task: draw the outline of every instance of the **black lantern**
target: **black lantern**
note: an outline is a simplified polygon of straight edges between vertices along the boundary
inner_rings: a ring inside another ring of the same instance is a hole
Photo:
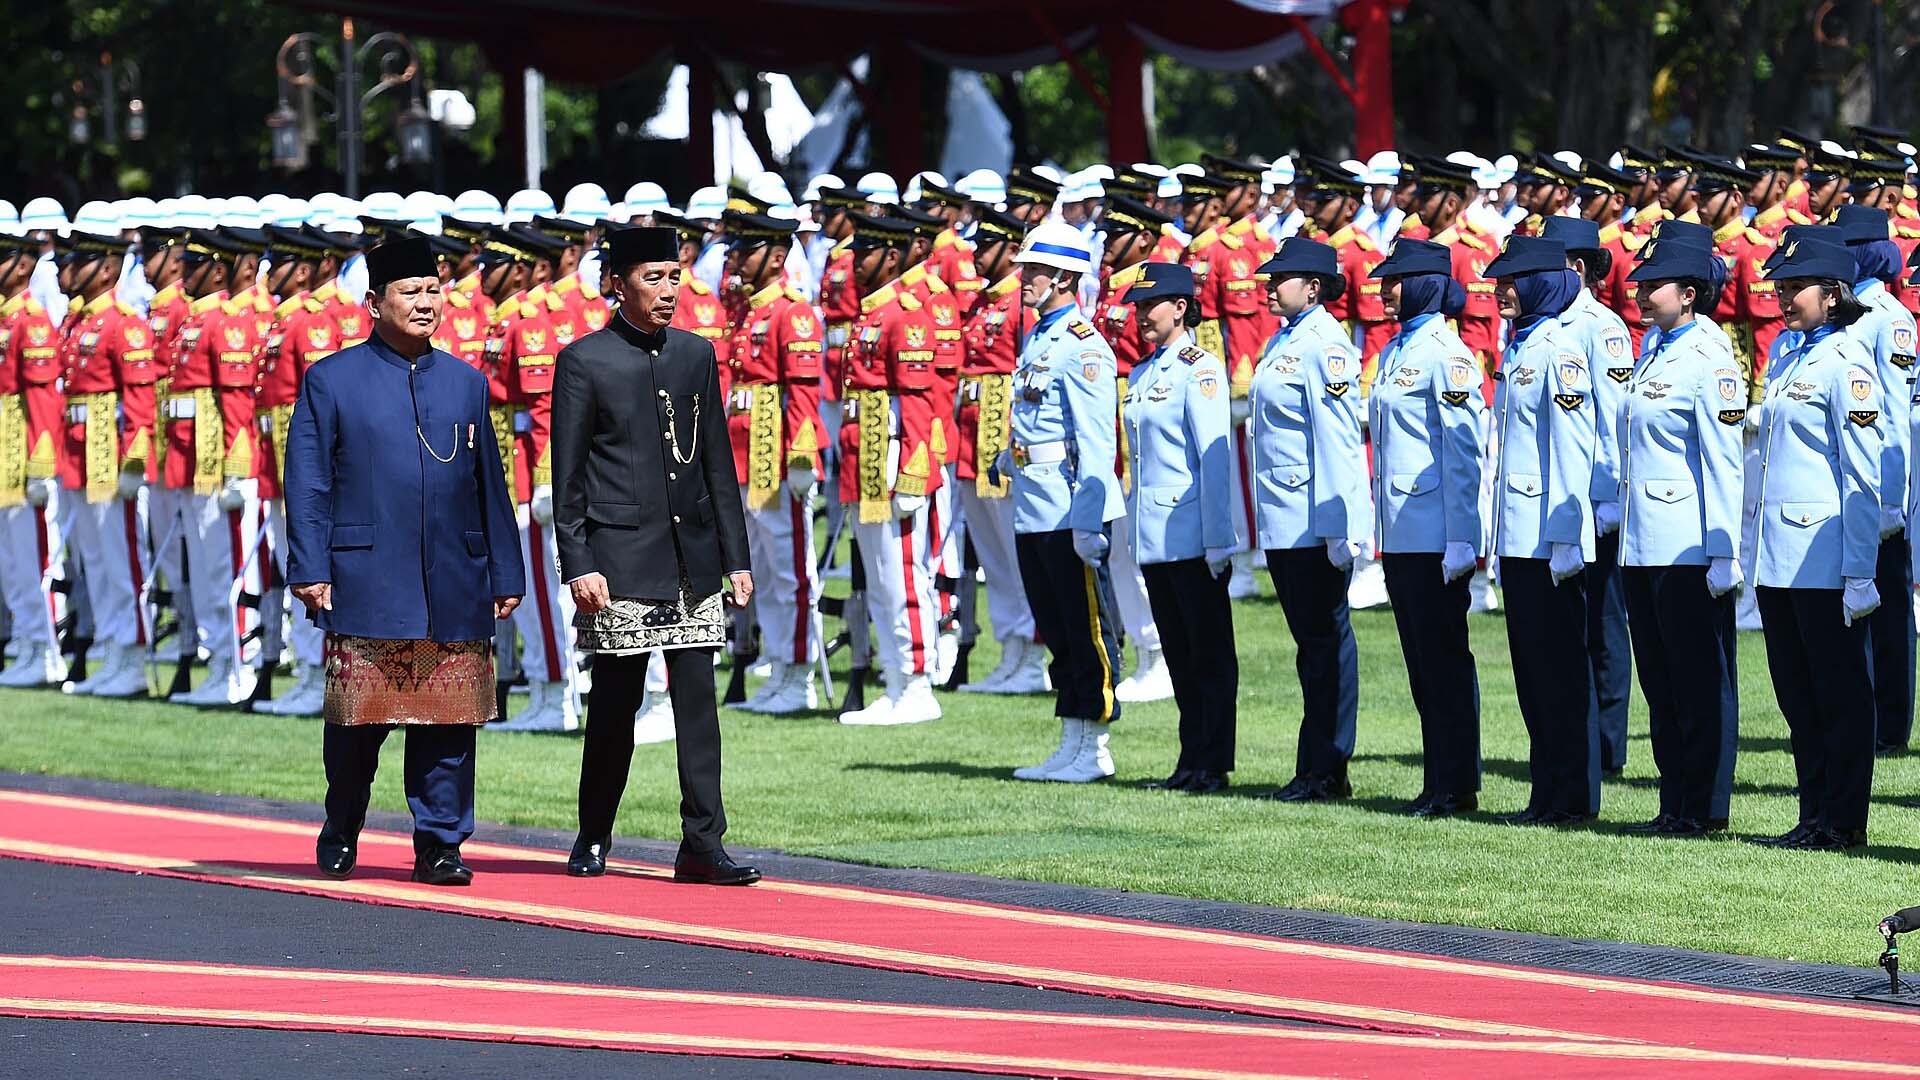
[[[307,164],[307,151],[299,126],[299,117],[286,102],[282,101],[268,117],[267,122],[270,134],[272,163],[277,167],[296,172]]]
[[[399,146],[399,155],[402,162],[409,165],[423,165],[431,162],[433,150],[432,118],[419,101],[415,99],[396,117],[396,134]]]

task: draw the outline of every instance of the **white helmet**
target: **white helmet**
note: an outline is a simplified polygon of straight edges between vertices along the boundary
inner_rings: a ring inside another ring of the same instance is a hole
[[[1027,232],[1019,252],[1013,258],[1015,264],[1038,264],[1083,274],[1093,269],[1093,258],[1087,246],[1086,237],[1079,229],[1060,221],[1045,221]]]
[[[855,189],[871,203],[881,205],[898,205],[900,201],[899,187],[891,176],[882,172],[870,172],[859,179]]]
[[[1170,172],[1160,179],[1156,193],[1157,197],[1164,199],[1179,198],[1184,194],[1184,187],[1180,174]]]
[[[975,202],[996,205],[1006,202],[1007,194],[1004,179],[995,171],[983,168],[974,170],[961,177],[955,184],[955,190]]]
[[[398,220],[402,218],[403,197],[399,193],[391,191],[380,191],[368,195],[361,203],[360,215],[386,220]]]
[[[0,198],[0,235],[18,235],[20,231],[19,224],[19,215],[15,206],[9,201]]]
[[[1497,187],[1513,180],[1518,171],[1519,165],[1517,157],[1512,154],[1503,154],[1494,160],[1492,164],[1492,171],[1495,182],[1492,186]]]
[[[775,210],[794,208],[794,201],[788,188],[784,181],[777,173],[765,172],[756,177],[748,183],[747,188],[749,195]]]
[[[717,186],[708,186],[696,190],[690,197],[686,206],[685,217],[695,220],[717,220],[723,216],[727,199],[725,191]]]
[[[1398,184],[1401,167],[1400,155],[1391,150],[1384,150],[1374,154],[1366,161],[1362,173],[1362,179],[1365,184],[1372,186],[1394,186]]]
[[[499,200],[488,192],[476,189],[464,190],[454,201],[449,216],[465,221],[498,226],[504,222],[503,210]]]
[[[120,217],[107,202],[95,200],[83,204],[74,215],[72,226],[75,230],[96,235],[118,234],[122,228]]]
[[[550,216],[555,214],[556,208],[551,196],[542,190],[529,188],[517,191],[509,197],[505,209],[505,222],[509,224],[517,224],[529,222],[536,216]]]
[[[1578,153],[1570,150],[1563,150],[1552,153],[1552,157],[1568,167],[1573,172],[1580,173],[1584,171],[1585,165],[1584,161]]]
[[[1030,173],[1064,187],[1066,182],[1066,176],[1059,168],[1046,164],[1040,164],[1032,167]]]
[[[441,230],[441,214],[433,192],[417,191],[408,195],[403,201],[399,219],[407,222],[411,229],[428,234],[438,235]]]
[[[659,184],[649,181],[642,181],[631,185],[625,194],[624,202],[627,219],[669,209],[670,203],[664,190]]]
[[[844,187],[844,182],[837,175],[829,173],[822,173],[814,176],[809,180],[802,196],[802,201],[808,203],[817,202],[821,196],[821,188],[826,187]]]
[[[251,197],[237,196],[226,200],[218,216],[218,224],[222,226],[256,229],[263,224],[264,216],[258,202]]]
[[[188,194],[178,198],[175,210],[175,220],[178,225],[185,228],[210,229],[216,224],[211,208],[206,197],[195,194]]]
[[[25,231],[57,230],[67,227],[68,219],[63,207],[56,200],[46,197],[38,197],[29,201],[20,213],[20,227]]]
[[[942,188],[950,187],[945,177],[937,172],[926,170],[917,173],[910,179],[903,195],[904,200],[909,203],[919,202],[924,196],[923,184],[929,183]]]
[[[268,223],[282,228],[297,229],[307,220],[310,212],[310,205],[306,199],[288,197],[272,212]]]
[[[1269,194],[1279,189],[1292,186],[1296,179],[1296,166],[1291,156],[1283,156],[1266,167],[1262,176],[1262,191]]]
[[[608,194],[599,184],[587,182],[574,185],[565,195],[561,215],[577,222],[592,225],[609,216],[612,210]]]

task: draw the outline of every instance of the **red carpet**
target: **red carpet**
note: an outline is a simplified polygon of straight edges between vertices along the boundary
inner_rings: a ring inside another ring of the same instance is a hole
[[[340,972],[110,959],[0,956],[0,1015],[329,1031],[714,1055],[797,1058],[830,1062],[1090,1078],[1238,1078],[1411,1076],[1641,1078],[1818,1076],[1850,1073],[1853,1062],[1770,1059],[1675,1048],[1605,1043],[1406,1036],[1310,1027],[961,1009],[371,972]]]
[[[370,833],[362,839],[360,871],[347,883],[319,879],[311,868],[313,825],[26,793],[0,791],[0,854],[642,937],[711,944],[736,949],[1325,1022],[1402,1033],[1641,1043],[1781,1058],[1833,1057],[1920,1067],[1919,1014],[1836,1002],[1723,992],[1673,984],[1624,980],[1015,908],[842,886],[779,882],[726,892],[669,883],[659,867],[641,867],[587,882],[562,876],[558,852],[474,843],[465,849],[478,875],[471,890],[432,889],[406,882],[410,839]]]

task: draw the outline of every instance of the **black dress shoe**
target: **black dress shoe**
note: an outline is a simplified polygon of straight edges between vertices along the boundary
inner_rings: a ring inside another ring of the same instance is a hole
[[[1788,847],[1795,846],[1809,834],[1816,830],[1813,824],[1802,822],[1786,833],[1778,836],[1750,838],[1749,842],[1759,846],[1774,847]]]
[[[1478,810],[1477,795],[1469,793],[1464,795],[1445,795],[1432,798],[1422,806],[1412,812],[1414,817],[1426,819],[1438,819]]]
[[[1542,825],[1553,826],[1582,824],[1594,820],[1596,815],[1582,812],[1566,811],[1551,811],[1541,814],[1537,822]]]
[[[1702,821],[1703,829],[1709,833],[1725,832],[1728,828],[1730,823],[1728,818],[1707,818]]]
[[[1876,742],[1875,751],[1876,756],[1886,757],[1904,753],[1907,749],[1906,744],[1895,742]]]
[[[330,878],[338,880],[348,878],[357,864],[357,839],[345,838],[327,828],[321,832],[316,844],[316,864],[321,873]]]
[[[754,867],[738,864],[723,850],[707,855],[689,853],[683,849],[675,860],[674,881],[715,885],[750,885],[761,880],[761,873]]]
[[[463,863],[458,847],[445,846],[429,849],[418,854],[412,876],[412,881],[437,886],[469,886],[473,876],[472,871]]]
[[[1618,779],[1623,777],[1624,773],[1624,766],[1615,766],[1611,767],[1603,767],[1602,772],[1603,779]]]
[[[1501,824],[1514,825],[1532,825],[1540,823],[1544,813],[1530,807],[1519,812],[1501,816],[1497,819]]]
[[[1423,816],[1423,811],[1433,800],[1435,796],[1423,790],[1418,796],[1401,807],[1401,812],[1411,816]]]
[[[1823,850],[1838,851],[1864,846],[1866,842],[1866,834],[1864,830],[1838,830],[1817,828],[1810,831],[1797,842],[1781,845],[1796,850]]]
[[[1655,830],[1655,834],[1663,837],[1682,838],[1703,837],[1709,833],[1705,824],[1699,820],[1679,817],[1672,817],[1661,827]]]
[[[610,842],[605,839],[589,839],[582,835],[576,838],[565,869],[568,875],[578,877],[595,877],[603,875],[606,869],[606,857],[610,849]]]
[[[1268,797],[1281,802],[1300,802],[1331,801],[1349,797],[1353,794],[1350,783],[1345,776],[1333,777],[1302,775]]]
[[[1657,834],[1662,832],[1676,819],[1674,815],[1662,812],[1649,821],[1632,824],[1623,827],[1623,831],[1630,834]]]
[[[1183,768],[1177,768],[1172,774],[1163,780],[1153,781],[1144,785],[1145,790],[1184,791],[1197,774],[1195,770]]]
[[[1216,794],[1229,788],[1229,777],[1223,773],[1215,773],[1202,770],[1194,773],[1191,778],[1181,790],[1192,795],[1203,795]]]

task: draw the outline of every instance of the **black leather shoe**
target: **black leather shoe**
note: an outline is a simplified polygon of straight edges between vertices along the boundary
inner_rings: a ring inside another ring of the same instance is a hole
[[[1498,818],[1499,823],[1510,825],[1533,825],[1541,822],[1544,813],[1528,807],[1520,812],[1504,815]]]
[[[1624,766],[1617,766],[1613,767],[1603,767],[1602,772],[1603,779],[1619,779],[1623,777],[1624,773]]]
[[[1797,842],[1781,845],[1796,850],[1827,850],[1834,851],[1845,850],[1864,846],[1866,842],[1866,834],[1864,830],[1837,830],[1816,828],[1810,831]]]
[[[343,838],[329,828],[322,830],[316,844],[316,864],[321,873],[330,878],[340,880],[349,877],[357,864],[357,838]]]
[[[1414,817],[1426,819],[1438,819],[1478,810],[1477,794],[1467,794],[1465,795],[1445,795],[1432,798],[1421,807],[1413,812]]]
[[[1672,814],[1660,813],[1655,818],[1648,821],[1624,826],[1623,831],[1630,834],[1659,834],[1677,819]]]
[[[1907,749],[1906,744],[1895,742],[1876,742],[1875,754],[1882,757],[1893,756],[1905,753]]]
[[[430,849],[418,854],[412,876],[412,881],[437,886],[467,886],[471,884],[473,873],[463,862],[458,848],[449,846]]]
[[[606,871],[606,857],[610,850],[610,842],[605,839],[590,839],[582,835],[576,838],[565,869],[568,875],[578,877],[601,877]]]
[[[723,850],[707,855],[692,854],[682,850],[675,859],[674,881],[715,885],[750,885],[761,880],[761,873],[754,867],[738,864]]]
[[[1812,824],[1803,822],[1797,825],[1787,833],[1770,837],[1753,837],[1748,841],[1759,846],[1774,847],[1794,847],[1816,828]]]
[[[1153,781],[1144,785],[1145,790],[1184,791],[1196,775],[1196,771],[1178,767],[1172,774],[1163,780]]]
[[[1203,771],[1196,771],[1191,778],[1181,790],[1192,795],[1203,795],[1216,794],[1229,789],[1229,780],[1226,774]]]
[[[1705,836],[1709,833],[1705,823],[1695,819],[1673,817],[1663,826],[1655,830],[1656,835],[1675,838],[1692,838]]]
[[[1573,825],[1594,821],[1595,815],[1586,813],[1567,811],[1552,811],[1541,814],[1536,823],[1549,826]]]
[[[1347,777],[1302,776],[1297,777],[1283,788],[1269,796],[1276,801],[1295,802],[1334,801],[1352,796],[1352,789]]]
[[[1435,796],[1423,790],[1416,798],[1401,807],[1401,812],[1408,815],[1417,817],[1422,816],[1425,809],[1433,800]]]
[[[1729,827],[1729,818],[1709,818],[1702,821],[1703,829],[1709,833],[1717,833],[1726,831]]]

